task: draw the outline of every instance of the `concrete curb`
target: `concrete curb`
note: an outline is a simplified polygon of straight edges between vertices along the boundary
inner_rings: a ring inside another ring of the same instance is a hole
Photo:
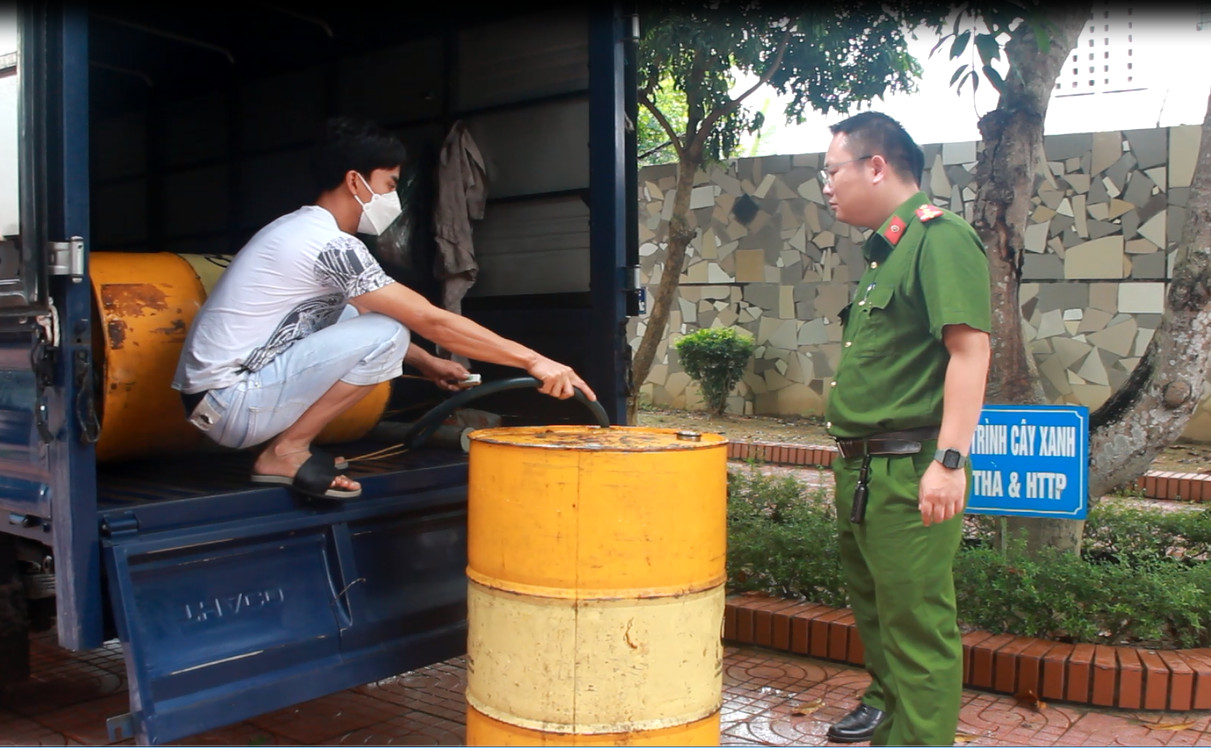
[[[806,467],[829,467],[837,454],[836,448],[831,446],[812,446],[793,443],[754,441],[730,441],[728,445],[728,458],[738,460],[752,460],[771,464]],[[1193,502],[1211,502],[1211,475],[1150,471],[1136,481],[1135,485],[1148,499],[1173,500],[1185,500]]]
[[[1165,650],[1086,644],[1070,644],[977,630],[964,635],[964,685],[970,688],[1009,694],[1037,707],[1049,700],[1127,709],[1184,711],[1211,709],[1211,648]],[[723,637],[731,643],[756,645],[807,656],[862,666],[864,651],[850,610],[759,595],[733,595],[726,600]]]

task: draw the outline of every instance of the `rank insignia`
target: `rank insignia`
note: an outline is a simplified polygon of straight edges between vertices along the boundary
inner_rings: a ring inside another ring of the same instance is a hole
[[[906,227],[906,223],[899,217],[893,215],[890,220],[889,225],[882,235],[892,246],[896,245],[902,236]]]
[[[943,215],[943,211],[934,205],[926,204],[916,209],[915,213],[919,220],[926,222]]]

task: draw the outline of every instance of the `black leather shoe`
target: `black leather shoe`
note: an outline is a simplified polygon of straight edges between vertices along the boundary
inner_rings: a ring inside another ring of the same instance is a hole
[[[842,718],[828,729],[827,736],[830,741],[838,743],[850,743],[868,741],[872,738],[878,725],[885,719],[885,712],[860,702],[858,707]]]

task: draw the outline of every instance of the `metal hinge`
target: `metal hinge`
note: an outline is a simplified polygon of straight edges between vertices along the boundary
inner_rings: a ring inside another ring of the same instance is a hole
[[[74,284],[82,282],[84,275],[85,248],[83,237],[74,236],[65,242],[50,242],[48,255],[50,259],[50,274],[56,276],[69,276]]]
[[[131,739],[135,737],[135,723],[133,715],[129,712],[118,715],[107,717],[106,722],[108,737],[111,742],[118,742]]]
[[[623,291],[626,295],[626,301],[625,316],[638,316],[647,313],[646,298],[646,290],[642,282],[640,265],[632,265],[624,268]]]
[[[139,526],[139,522],[137,518],[133,513],[128,512],[120,515],[103,518],[100,528],[100,532],[103,537],[114,538],[131,535],[138,532]]]

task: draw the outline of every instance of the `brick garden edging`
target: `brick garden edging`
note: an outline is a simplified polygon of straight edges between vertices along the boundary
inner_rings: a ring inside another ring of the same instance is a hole
[[[728,459],[747,460],[751,459],[772,464],[808,467],[829,467],[837,454],[836,448],[831,446],[808,446],[791,443],[744,441],[730,441],[728,445]],[[1166,500],[1180,499],[1195,502],[1211,502],[1211,475],[1149,471],[1134,483],[1146,498]]]
[[[1186,711],[1211,709],[1211,648],[1164,650],[1088,644],[1070,644],[975,630],[964,636],[964,683],[966,687],[1015,695],[1026,702],[1060,701],[1126,709]],[[863,648],[850,610],[759,595],[729,595],[725,606],[724,639],[735,644],[751,644],[812,657],[862,666]]]

